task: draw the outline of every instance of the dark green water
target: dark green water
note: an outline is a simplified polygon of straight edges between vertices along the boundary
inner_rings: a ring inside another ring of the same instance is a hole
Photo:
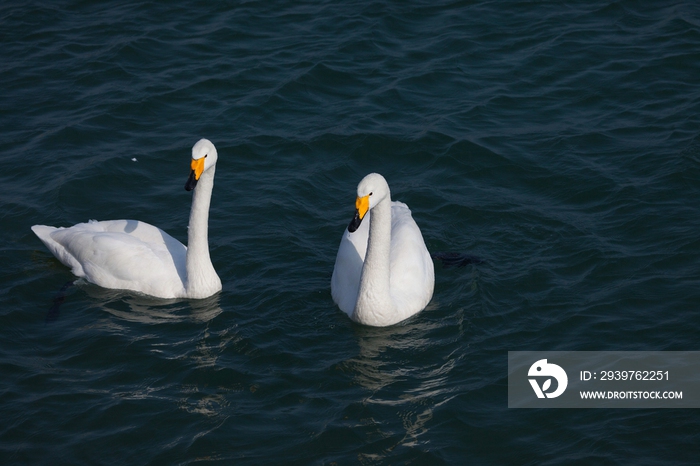
[[[694,2],[379,2],[250,2],[219,3],[27,2],[0,5],[0,123],[2,258],[0,297],[0,454],[3,464],[696,464],[700,449],[700,415],[693,409],[516,410],[507,408],[507,352],[522,350],[699,350],[700,264],[700,7]],[[191,195],[184,190],[192,144],[205,136],[220,150],[208,233],[212,258],[224,290],[208,300],[163,302],[81,283],[68,289],[57,314],[47,315],[62,286],[74,278],[28,229],[36,223],[65,226],[89,220],[133,218],[155,224],[185,242]],[[436,271],[435,295],[426,310],[400,325],[379,329],[355,325],[331,302],[330,279],[339,240],[352,215],[357,182],[373,170],[386,176],[394,199],[408,203],[431,251],[456,251],[483,257],[486,263]]]

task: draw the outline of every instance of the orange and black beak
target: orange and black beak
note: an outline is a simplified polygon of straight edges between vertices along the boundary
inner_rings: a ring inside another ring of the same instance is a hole
[[[353,218],[348,226],[348,231],[351,233],[355,232],[359,227],[364,217],[369,209],[369,195],[361,197],[358,196],[356,200],[356,210],[355,214]]]
[[[204,170],[205,157],[198,159],[192,159],[191,164],[191,172],[185,185],[185,190],[191,191],[195,188],[198,181],[200,177]]]

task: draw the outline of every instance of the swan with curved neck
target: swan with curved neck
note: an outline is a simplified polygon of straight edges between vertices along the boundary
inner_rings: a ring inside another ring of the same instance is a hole
[[[208,218],[216,164],[218,156],[215,146],[208,139],[201,139],[192,148],[191,172],[185,186],[188,191],[194,190],[189,222],[187,247],[161,229],[147,223],[135,220],[90,221],[67,228],[36,225],[31,229],[53,254],[77,276],[97,285],[107,288],[129,290],[160,298],[206,298],[220,291],[223,286],[211,262],[208,244]]]
[[[336,304],[354,320],[362,324],[374,326],[388,326],[402,321],[424,309],[432,297],[434,285],[434,272],[432,260],[423,240],[420,230],[413,219],[407,206],[400,202],[392,202],[388,184],[382,175],[371,173],[358,184],[355,215],[341,239],[331,282],[331,293]]]

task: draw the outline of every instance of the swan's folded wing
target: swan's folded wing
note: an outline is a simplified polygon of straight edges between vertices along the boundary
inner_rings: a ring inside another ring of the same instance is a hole
[[[410,209],[404,204],[400,202],[392,202],[392,232],[390,258],[391,266],[391,274],[390,283],[392,298],[400,310],[419,306],[421,310],[431,300],[434,284],[434,269],[432,260],[425,244],[420,230],[413,218]]]
[[[119,233],[125,233],[142,241],[149,244],[154,244],[163,243],[170,240],[176,241],[182,247],[186,247],[159,228],[148,223],[136,220],[108,220],[106,221],[91,221],[85,225],[89,228],[99,231]]]
[[[86,224],[89,228],[99,231],[110,233],[124,233],[143,242],[149,248],[153,251],[165,267],[176,266],[183,282],[186,277],[186,255],[187,247],[164,231],[148,223],[136,220],[109,220],[97,222],[93,221]]]
[[[128,289],[158,296],[163,293],[155,292],[166,283],[173,283],[175,288],[182,288],[182,278],[175,265],[172,255],[164,243],[147,243],[127,233],[110,231],[95,231],[94,227],[82,228],[77,225],[70,228],[54,230],[51,234],[51,238],[64,249],[65,253],[71,257],[68,262],[61,261],[72,267],[75,274],[84,277],[93,283],[107,288]]]

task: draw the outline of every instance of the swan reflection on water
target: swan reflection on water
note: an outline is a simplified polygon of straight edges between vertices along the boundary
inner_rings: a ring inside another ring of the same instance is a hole
[[[161,374],[162,380],[129,386],[127,391],[115,391],[114,396],[120,399],[140,399],[159,398],[170,391],[178,408],[188,413],[201,415],[219,424],[227,417],[229,406],[228,391],[240,391],[238,387],[208,386],[210,371],[221,365],[219,358],[226,349],[228,341],[238,339],[236,327],[216,329],[211,321],[223,312],[220,303],[220,293],[208,298],[196,300],[166,300],[114,290],[107,289],[86,283],[81,287],[95,303],[94,307],[106,313],[96,319],[89,327],[116,334],[125,334],[144,348],[150,356],[145,363],[140,361],[137,371],[147,373],[150,367],[164,363],[175,364],[183,374],[187,374],[186,382],[171,384],[165,374]],[[183,329],[181,325],[176,327],[171,324],[189,324],[184,334],[172,329]]]
[[[219,304],[220,300],[219,294],[203,299],[194,300],[178,299],[167,300],[120,290],[112,290],[93,285],[80,279],[75,282],[91,298],[100,303],[95,305],[102,310],[122,320],[134,323],[151,324],[188,322],[199,323],[207,323],[223,312]]]
[[[397,436],[393,426],[396,419],[386,418],[384,407],[391,406],[400,420],[403,431],[395,446],[414,446],[422,443],[420,437],[428,431],[434,409],[457,396],[457,387],[450,386],[448,379],[459,357],[435,358],[435,352],[443,353],[445,349],[439,347],[446,343],[435,338],[435,333],[444,330],[445,323],[418,318],[397,326],[387,328],[355,327],[359,349],[359,354],[341,364],[343,372],[352,374],[353,380],[370,393],[361,403],[370,417],[362,419],[362,425],[374,425],[383,437]]]

